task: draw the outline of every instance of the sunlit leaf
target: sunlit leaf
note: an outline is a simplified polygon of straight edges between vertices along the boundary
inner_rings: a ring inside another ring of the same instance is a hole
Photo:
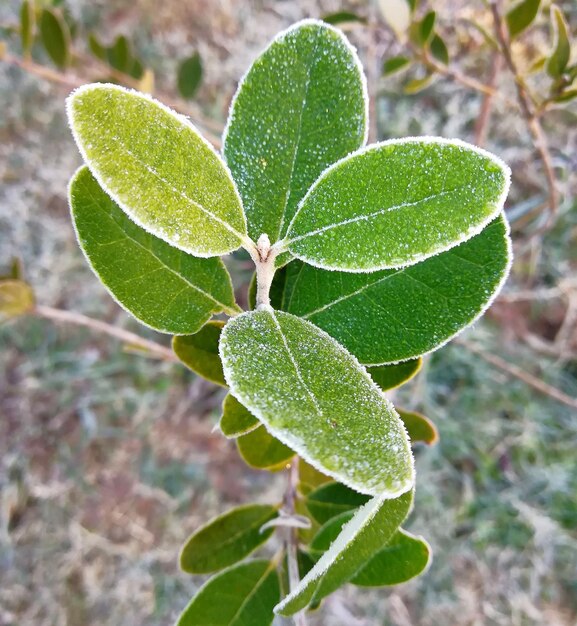
[[[435,75],[431,73],[419,78],[415,78],[408,81],[404,86],[403,90],[406,94],[413,95],[418,93],[429,87],[435,79]]]
[[[254,430],[260,426],[260,422],[241,404],[232,395],[228,394],[225,398],[223,404],[223,412],[219,424],[222,433],[228,438],[235,438],[248,433]]]
[[[35,304],[34,293],[30,285],[23,281],[15,279],[5,279],[0,281],[0,320],[3,320],[25,314],[33,309]]]
[[[188,99],[193,98],[199,87],[202,79],[202,61],[198,52],[195,52],[192,56],[181,62],[178,69],[178,76],[177,83],[179,91],[182,97]]]
[[[418,358],[391,365],[384,365],[367,368],[368,373],[381,389],[385,391],[396,388],[413,378],[419,371],[422,365],[422,359]]]
[[[40,21],[40,33],[42,42],[51,60],[59,67],[64,69],[68,66],[70,59],[70,35],[68,27],[64,19],[58,12],[46,8],[42,10]]]
[[[255,429],[244,435],[239,436],[236,441],[239,452],[244,461],[251,467],[258,469],[265,469],[274,471],[284,468],[289,461],[294,457],[295,452],[270,434],[262,424]]]
[[[174,337],[172,343],[173,349],[178,358],[190,369],[204,378],[219,385],[226,386],[222,369],[222,365],[218,351],[218,343],[224,322],[215,320],[206,324],[195,334]]]

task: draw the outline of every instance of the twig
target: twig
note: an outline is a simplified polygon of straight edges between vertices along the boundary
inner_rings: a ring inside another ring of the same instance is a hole
[[[500,357],[494,354],[488,353],[479,348],[472,343],[462,339],[456,339],[458,343],[484,360],[494,366],[506,373],[524,382],[536,390],[572,408],[577,409],[577,398],[572,397],[538,378],[515,365],[506,361]]]
[[[542,162],[547,182],[549,201],[549,216],[545,224],[533,234],[540,234],[549,229],[553,224],[558,210],[558,195],[554,171],[546,137],[543,131],[533,99],[530,94],[512,56],[510,43],[497,1],[493,0],[490,5],[494,20],[495,33],[507,66],[514,78],[520,107],[534,141],[538,153]]]
[[[101,332],[124,342],[138,347],[163,360],[171,362],[179,362],[177,358],[171,349],[155,342],[144,338],[136,334],[76,312],[68,311],[63,310],[41,305],[37,305],[32,311],[32,313],[44,318],[57,322],[69,323]]]
[[[487,94],[484,95],[479,115],[475,125],[475,144],[482,147],[485,143],[487,134],[489,120],[491,115],[494,98],[494,94]],[[492,60],[491,74],[489,80],[489,87],[494,88],[501,69],[502,61],[502,56],[494,52]]]

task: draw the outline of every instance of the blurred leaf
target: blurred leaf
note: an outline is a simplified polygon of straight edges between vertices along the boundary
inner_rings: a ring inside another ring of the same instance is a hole
[[[70,59],[70,53],[69,49],[70,43],[70,35],[68,27],[65,21],[60,14],[55,11],[46,8],[41,12],[40,25],[40,33],[42,42],[46,51],[53,62],[59,67],[64,69],[68,66]]]
[[[407,57],[403,56],[397,56],[386,59],[384,62],[382,72],[384,76],[392,75],[410,67],[411,63],[411,59]]]
[[[571,89],[563,92],[558,96],[555,98],[555,102],[560,103],[564,103],[569,102],[577,98],[577,89]]]
[[[35,300],[34,293],[30,285],[20,280],[10,279],[0,280],[0,319],[3,320],[25,314],[32,310],[35,304]]]
[[[433,445],[437,443],[439,438],[438,432],[432,421],[422,414],[415,412],[407,411],[397,407],[397,411],[403,422],[406,428],[412,443],[420,442],[429,445]]]
[[[94,56],[100,60],[107,62],[107,51],[105,47],[101,43],[97,37],[94,33],[90,33],[88,39],[89,48],[91,52]]]
[[[122,73],[127,73],[131,59],[130,43],[125,35],[119,35],[116,39],[113,45],[106,50],[106,57],[110,66]]]
[[[198,52],[195,52],[192,56],[179,63],[177,82],[179,91],[182,97],[186,99],[190,99],[193,98],[202,80],[202,61]]]
[[[139,90],[145,93],[152,93],[154,90],[154,74],[152,70],[148,68],[145,68],[140,60],[133,57],[132,60],[131,65],[128,70],[129,75],[139,81]]]
[[[197,374],[210,381],[226,387],[223,373],[221,360],[218,351],[218,344],[221,332],[224,325],[222,321],[215,320],[207,323],[196,333],[189,335],[175,336],[172,341],[173,350],[179,359],[190,369]]]
[[[279,441],[269,433],[263,425],[261,425],[247,434],[239,436],[236,441],[239,452],[244,461],[252,468],[274,471],[284,468],[289,461],[295,456],[295,452]]]
[[[396,388],[413,378],[420,370],[422,366],[422,359],[418,358],[405,361],[397,364],[368,367],[367,371],[371,377],[381,389],[385,391]]]
[[[445,65],[449,65],[449,54],[448,49],[444,41],[438,34],[434,34],[431,40],[430,45],[430,50],[433,57],[438,61]]]
[[[228,393],[223,402],[223,412],[219,423],[222,433],[228,438],[235,438],[248,433],[259,427],[260,423],[238,400]]]
[[[277,508],[269,505],[250,504],[233,509],[209,522],[190,536],[181,551],[179,560],[181,569],[185,572],[192,574],[199,574],[210,573],[221,570],[242,560],[270,538],[274,529],[270,528],[262,532],[260,530],[264,524],[277,516]]]
[[[369,496],[359,493],[351,489],[340,483],[334,482],[322,485],[309,494],[306,499],[306,506],[312,517],[320,524],[324,524],[332,518],[344,512],[353,510],[364,504],[369,500]]]
[[[302,459],[299,459],[299,477],[298,490],[302,495],[306,495],[321,485],[332,481],[332,479],[324,474]]]
[[[538,14],[541,0],[523,0],[519,2],[508,11],[505,17],[510,39],[512,40],[524,31],[534,21]]]
[[[407,36],[407,32],[411,23],[411,5],[405,0],[378,0],[378,5],[381,13],[384,19],[393,31],[398,39],[405,40]]]
[[[488,45],[495,50],[500,50],[499,44],[493,35],[482,25],[473,20],[469,19],[464,19],[465,22],[471,26],[480,33],[483,38]]]
[[[332,25],[336,25],[344,23],[356,22],[364,24],[367,24],[367,19],[352,12],[346,11],[341,11],[329,14],[328,14],[320,19],[325,22]]]
[[[538,58],[529,66],[528,72],[530,74],[535,73],[543,70],[544,69],[547,58],[546,56],[542,56]]]
[[[420,78],[412,79],[405,84],[403,89],[404,93],[410,95],[414,95],[422,91],[430,86],[433,82],[435,77],[434,74],[429,74]]]
[[[434,32],[434,28],[436,20],[436,15],[435,11],[429,11],[424,17],[421,22],[419,32],[421,45],[425,46],[429,44],[433,36]]]
[[[551,21],[553,25],[553,29],[556,34],[555,36],[556,42],[554,49],[547,61],[546,68],[548,74],[553,78],[557,78],[562,75],[570,60],[571,49],[568,34],[568,27],[563,14],[556,5],[551,5]]]
[[[24,275],[22,264],[22,262],[19,257],[14,256],[11,260],[9,269],[6,274],[0,274],[0,282],[8,279],[18,280],[22,280]]]
[[[23,55],[26,59],[29,57],[34,38],[35,20],[35,9],[32,0],[23,0],[20,9],[20,33]]]
[[[273,608],[280,598],[280,588],[275,564],[261,560],[257,560],[233,566],[208,580],[201,588],[176,622],[176,626],[269,626],[273,620]]]

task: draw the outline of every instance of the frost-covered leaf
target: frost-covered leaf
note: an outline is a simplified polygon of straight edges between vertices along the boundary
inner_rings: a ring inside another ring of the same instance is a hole
[[[242,196],[248,222],[249,235],[255,240],[263,233],[267,233],[273,243],[283,236],[299,202],[310,186],[326,167],[364,144],[367,130],[367,96],[362,68],[354,50],[340,31],[320,21],[304,20],[278,35],[254,63],[241,82],[232,104],[228,124],[223,137],[223,153]]]
[[[341,483],[332,482],[327,484],[322,485],[307,495],[306,502],[307,508],[314,520],[320,524],[324,524],[332,518],[344,512],[353,510],[366,503],[369,498],[365,495],[352,490]]]
[[[555,45],[553,50],[547,61],[546,66],[547,73],[553,78],[557,78],[562,75],[570,60],[571,52],[571,46],[568,33],[568,26],[562,11],[555,5],[551,5],[551,20],[555,34]]]
[[[501,287],[508,273],[511,255],[506,219],[501,215],[478,235],[454,248],[422,262],[402,269],[360,274],[324,271],[305,264],[291,263],[288,268],[282,309],[309,320],[327,332],[354,354],[363,363],[376,365],[415,358],[439,347],[478,318],[486,309]]]
[[[192,56],[182,61],[179,66],[178,71],[178,77],[177,82],[179,91],[183,98],[189,99],[193,97],[198,89],[202,79],[202,61],[198,52],[195,52]]]
[[[177,114],[146,95],[109,84],[93,84],[80,87],[67,100],[68,115],[73,134],[85,161],[103,188],[136,223],[173,246],[201,257],[216,256],[233,251],[246,241],[246,224],[240,198],[227,168],[213,149],[185,117]]]
[[[218,351],[219,338],[224,325],[222,321],[215,320],[206,324],[196,333],[192,335],[177,336],[173,338],[172,347],[178,358],[192,371],[206,379],[219,385],[226,386],[222,369],[222,365]]]
[[[34,293],[30,285],[21,280],[8,278],[0,281],[0,321],[13,317],[25,314],[33,309],[35,304]]]
[[[179,559],[181,569],[187,573],[200,574],[218,571],[243,559],[264,543],[271,537],[273,529],[267,529],[261,532],[261,526],[277,516],[277,509],[272,505],[251,504],[233,509],[209,522],[190,536],[181,551]]]
[[[260,422],[235,398],[228,393],[223,402],[223,412],[219,424],[222,433],[228,438],[235,438],[248,433],[254,430],[260,426]]]
[[[194,333],[215,313],[225,311],[230,314],[238,312],[229,275],[221,259],[198,259],[174,248],[150,234],[130,220],[111,198],[103,191],[87,167],[81,167],[72,179],[69,190],[69,199],[79,243],[91,267],[118,303],[143,323],[161,332],[174,333]]]
[[[70,32],[65,20],[58,12],[46,8],[42,10],[40,21],[40,34],[43,45],[51,60],[59,67],[63,69],[67,67],[70,61]]]
[[[433,422],[425,416],[419,413],[411,411],[407,411],[399,408],[398,411],[400,417],[404,424],[412,443],[423,443],[430,445],[437,443],[439,436],[438,432]]]
[[[264,560],[256,560],[234,566],[218,574],[205,583],[177,620],[176,626],[269,626],[273,620],[273,608],[280,598],[280,588],[275,564]]]
[[[245,313],[230,320],[221,334],[220,351],[226,380],[232,393],[262,422],[271,433],[324,473],[363,493],[393,497],[407,491],[413,485],[413,462],[405,430],[393,408],[356,359],[325,333],[309,322],[283,312],[276,312],[271,309]]]
[[[295,452],[269,433],[263,425],[259,425],[256,429],[252,430],[246,434],[238,437],[236,441],[239,452],[244,461],[252,468],[275,471],[284,468],[289,461],[295,456]]]
[[[354,516],[344,527],[336,539],[295,589],[275,607],[275,612],[284,615],[291,615],[328,595],[357,575],[369,560],[388,543],[408,514],[412,503],[414,492],[410,491],[395,499],[374,498],[360,508]]]
[[[509,34],[511,40],[515,38],[523,32],[535,19],[539,11],[541,0],[521,0],[508,11],[506,15],[506,22]]]
[[[283,245],[297,257],[313,265],[327,269],[360,272],[411,265],[453,247],[479,233],[501,210],[509,187],[510,169],[494,155],[461,141],[436,138],[411,138],[375,144],[346,157],[326,170],[314,184],[303,200],[290,226]]]
[[[422,359],[418,358],[391,365],[384,365],[366,368],[371,377],[379,386],[384,391],[396,388],[413,378],[418,373],[422,366]]]

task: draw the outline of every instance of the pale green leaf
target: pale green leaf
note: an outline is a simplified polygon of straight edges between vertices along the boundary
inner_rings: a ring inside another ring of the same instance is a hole
[[[202,79],[202,63],[201,58],[198,52],[195,52],[192,56],[181,62],[179,66],[178,73],[177,83],[179,91],[183,98],[189,99],[193,97],[198,89]]]
[[[241,404],[231,395],[228,393],[223,402],[223,412],[219,424],[222,433],[228,438],[235,438],[248,433],[256,429],[260,426],[260,422]]]
[[[352,490],[341,483],[332,482],[327,484],[322,485],[307,495],[306,503],[307,508],[314,520],[320,524],[324,524],[332,518],[344,512],[353,510],[364,504],[368,501],[368,496],[364,495]]]
[[[202,587],[177,620],[176,626],[269,626],[273,620],[273,608],[280,597],[280,587],[275,565],[265,560],[256,560],[234,566],[213,577]]]
[[[30,312],[34,308],[35,300],[33,289],[26,282],[16,279],[4,279],[0,281],[0,320],[3,320]]]
[[[292,263],[288,266],[282,309],[309,320],[327,332],[354,354],[361,362],[375,365],[415,358],[438,348],[477,319],[484,312],[501,288],[508,273],[511,257],[507,223],[502,214],[479,234],[458,246],[425,261],[402,269],[360,274],[324,271],[305,264]]]
[[[314,467],[302,459],[299,459],[298,464],[299,482],[297,488],[302,495],[307,495],[321,485],[332,481],[332,479],[322,473]]]
[[[221,334],[220,351],[226,380],[233,394],[261,421],[272,434],[321,471],[358,491],[372,495],[387,494],[390,498],[406,491],[413,485],[413,466],[410,448],[403,426],[394,410],[357,360],[335,341],[311,323],[286,313],[270,309],[245,313],[230,320]]]
[[[412,504],[413,492],[409,491],[396,499],[374,498],[360,508],[354,516],[344,527],[336,539],[295,589],[275,607],[275,612],[284,615],[291,615],[330,594],[357,575],[369,560],[388,543],[408,514]]]
[[[320,21],[304,20],[278,35],[254,63],[241,82],[232,104],[228,123],[223,138],[223,153],[239,189],[247,215],[249,235],[255,240],[263,233],[267,233],[273,243],[283,236],[299,202],[310,186],[326,167],[364,144],[367,130],[367,99],[364,75],[356,53],[340,31]]]
[[[460,141],[426,137],[394,140],[372,145],[349,156],[327,169],[315,183],[302,201],[282,245],[299,258],[313,265],[327,269],[360,272],[411,265],[453,247],[477,234],[501,211],[509,186],[510,170],[500,159],[481,149]]]
[[[412,443],[423,443],[428,445],[432,445],[436,444],[439,438],[438,432],[433,422],[425,416],[417,412],[408,411],[398,408],[399,415],[404,424]]]
[[[419,93],[430,86],[433,82],[435,78],[435,74],[431,73],[424,76],[410,80],[404,85],[403,90],[406,94],[413,95]]]
[[[40,21],[40,34],[43,45],[51,60],[59,67],[63,69],[67,67],[70,61],[70,32],[65,20],[58,12],[46,8],[42,10]]]
[[[69,198],[75,227],[80,245],[91,267],[118,303],[143,323],[161,332],[174,333],[194,333],[214,314],[222,311],[237,312],[230,277],[221,260],[195,258],[166,244],[132,222],[116,204],[101,188],[87,167],[81,167],[72,179],[69,190]]]
[[[216,572],[243,559],[263,544],[271,537],[273,529],[260,530],[265,523],[277,516],[277,509],[269,505],[251,504],[233,509],[211,521],[190,536],[181,551],[179,559],[181,569],[187,573],[198,574]]]
[[[411,16],[412,6],[405,0],[378,0],[378,5],[384,19],[388,24],[399,39],[404,40],[407,32],[411,23]]]
[[[535,19],[539,11],[541,0],[521,0],[507,12],[505,17],[510,39],[512,40],[522,33],[527,28],[528,28]]]
[[[214,150],[189,121],[148,96],[113,85],[91,84],[78,89],[67,99],[67,110],[72,131],[84,159],[103,188],[138,225],[175,247],[201,257],[216,256],[230,252],[247,243],[245,218],[237,190],[225,165]]]
[[[412,378],[419,372],[422,366],[422,359],[418,358],[391,365],[384,365],[366,368],[368,373],[381,389],[385,391],[399,387]]]
[[[555,34],[555,45],[553,50],[547,61],[546,66],[547,73],[553,78],[557,78],[562,75],[570,60],[571,52],[571,45],[569,39],[568,26],[562,11],[555,5],[551,5],[551,20]]]
[[[291,459],[295,456],[295,452],[269,433],[263,425],[259,425],[257,428],[244,435],[239,436],[236,441],[239,452],[244,461],[252,468],[274,471],[284,468]]]
[[[34,37],[35,21],[35,9],[31,0],[24,0],[21,5],[20,10],[20,34],[23,56],[29,57]]]
[[[222,365],[218,351],[218,343],[224,322],[216,320],[206,324],[196,333],[192,335],[178,336],[173,338],[172,347],[177,357],[192,371],[206,379],[219,385],[226,386],[222,369]]]

